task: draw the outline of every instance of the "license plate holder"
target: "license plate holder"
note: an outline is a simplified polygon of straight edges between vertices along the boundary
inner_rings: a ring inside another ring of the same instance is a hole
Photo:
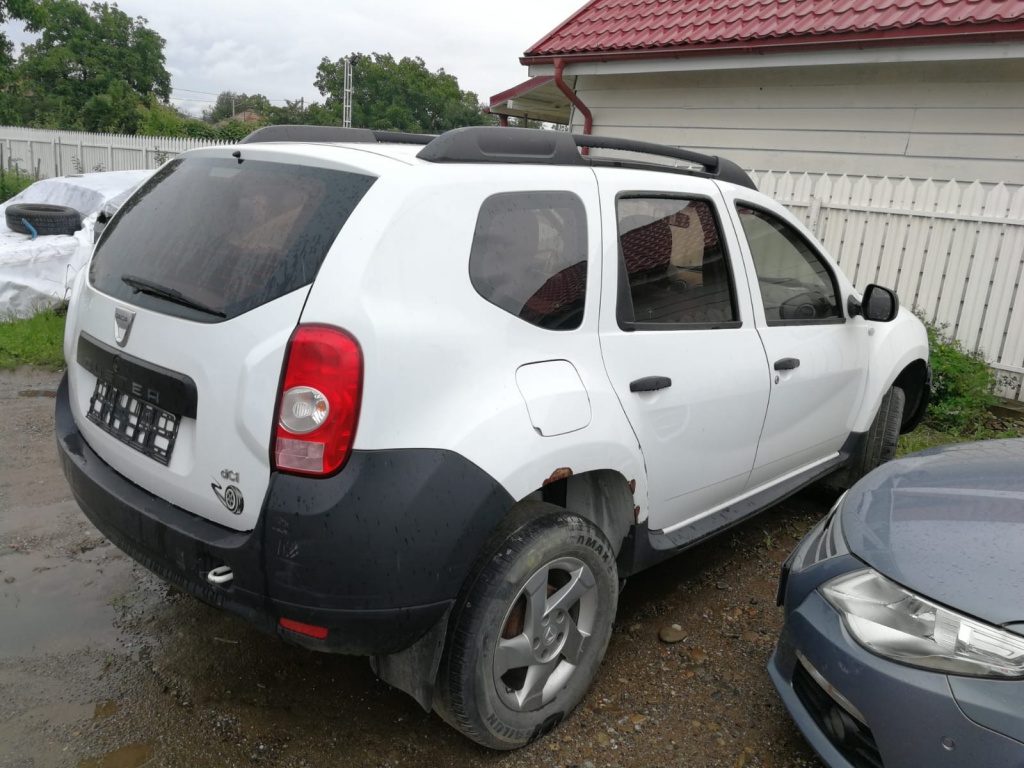
[[[89,405],[87,418],[116,439],[163,465],[169,464],[181,421],[181,417],[128,392],[119,390],[112,382],[98,377]]]

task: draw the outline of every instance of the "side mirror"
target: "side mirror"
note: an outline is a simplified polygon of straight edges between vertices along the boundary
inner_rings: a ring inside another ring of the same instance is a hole
[[[852,295],[848,300],[848,314],[852,317],[858,315],[863,315],[867,321],[889,322],[895,319],[899,310],[899,301],[895,292],[890,289],[872,283],[865,290],[861,301],[857,301]]]

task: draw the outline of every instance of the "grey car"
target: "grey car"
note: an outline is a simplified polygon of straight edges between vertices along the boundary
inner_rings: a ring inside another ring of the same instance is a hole
[[[858,482],[802,541],[783,565],[778,597],[785,610],[784,627],[768,670],[791,716],[825,763],[833,768],[886,768],[1024,766],[1024,440],[998,440],[931,449],[884,465]]]

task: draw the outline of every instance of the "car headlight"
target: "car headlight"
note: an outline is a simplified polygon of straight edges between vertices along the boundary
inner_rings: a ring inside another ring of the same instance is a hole
[[[978,621],[941,606],[907,590],[869,568],[845,574],[830,581],[821,587],[822,596],[841,614],[847,628],[856,640],[872,652],[900,663],[963,675],[1005,678],[1024,677],[1024,637]]]

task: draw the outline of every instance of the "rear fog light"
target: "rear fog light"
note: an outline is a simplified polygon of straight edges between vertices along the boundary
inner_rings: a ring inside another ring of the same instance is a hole
[[[327,638],[328,634],[328,628],[307,624],[284,618],[280,618],[279,623],[281,627],[292,632],[319,640],[323,640]]]

